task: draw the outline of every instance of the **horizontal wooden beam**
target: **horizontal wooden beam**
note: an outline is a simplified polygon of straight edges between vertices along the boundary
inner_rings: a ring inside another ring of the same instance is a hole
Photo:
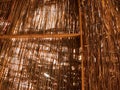
[[[81,34],[27,34],[23,35],[0,35],[0,39],[4,39],[15,38],[61,38],[72,37],[76,37],[80,35]]]

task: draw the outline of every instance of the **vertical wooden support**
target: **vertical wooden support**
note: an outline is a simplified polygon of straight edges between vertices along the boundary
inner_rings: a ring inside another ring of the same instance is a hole
[[[81,74],[82,86],[82,90],[84,90],[84,63],[83,59],[84,61],[83,52],[83,37],[82,33],[83,35],[82,28],[82,13],[80,3],[81,5],[80,0],[78,0],[79,14],[79,18],[80,32],[80,43],[81,47],[80,48],[82,49],[80,49],[82,53],[81,54],[81,59],[82,57],[81,62]]]

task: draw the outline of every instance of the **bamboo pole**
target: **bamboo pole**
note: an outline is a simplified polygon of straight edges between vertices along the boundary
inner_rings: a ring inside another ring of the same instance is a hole
[[[80,0],[78,0],[79,13],[79,17],[80,31],[80,38],[81,52],[82,52],[81,55],[82,60],[81,61],[81,71],[82,69],[81,74],[82,86],[82,90],[84,90],[84,67],[83,54],[83,38],[82,33],[83,35],[82,28],[82,14],[80,4]]]
[[[80,35],[81,34],[52,34],[54,35],[50,34],[27,34],[23,35],[0,35],[0,39],[14,38],[61,38],[72,37],[76,37]]]

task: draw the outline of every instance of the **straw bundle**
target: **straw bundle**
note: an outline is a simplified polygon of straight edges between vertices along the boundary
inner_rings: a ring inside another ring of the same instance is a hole
[[[83,34],[84,40],[84,45],[85,43],[86,47],[84,47],[84,56],[85,56],[84,61],[84,65],[85,73],[84,71],[85,81],[85,90],[119,90],[120,84],[120,39],[119,34],[120,36],[119,10],[117,5],[116,5],[114,0],[86,0],[82,2],[83,21],[83,28],[84,36]]]
[[[79,90],[81,87],[81,65],[80,67],[81,62],[79,37],[79,33],[78,12],[78,8],[77,1],[67,0],[14,0],[14,1],[11,8],[12,12],[10,12],[8,20],[10,20],[10,23],[8,27],[5,32],[1,34],[0,38],[3,38],[1,39],[0,62],[0,89],[3,90],[69,90]],[[72,6],[70,5],[73,4]]]

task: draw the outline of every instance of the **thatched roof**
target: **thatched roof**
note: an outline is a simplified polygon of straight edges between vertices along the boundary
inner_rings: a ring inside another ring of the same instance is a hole
[[[120,64],[120,4],[120,0],[57,0],[1,0],[0,3],[0,90],[23,90],[61,90],[79,90],[82,86],[82,90],[119,90],[120,84],[120,68],[119,70]]]

